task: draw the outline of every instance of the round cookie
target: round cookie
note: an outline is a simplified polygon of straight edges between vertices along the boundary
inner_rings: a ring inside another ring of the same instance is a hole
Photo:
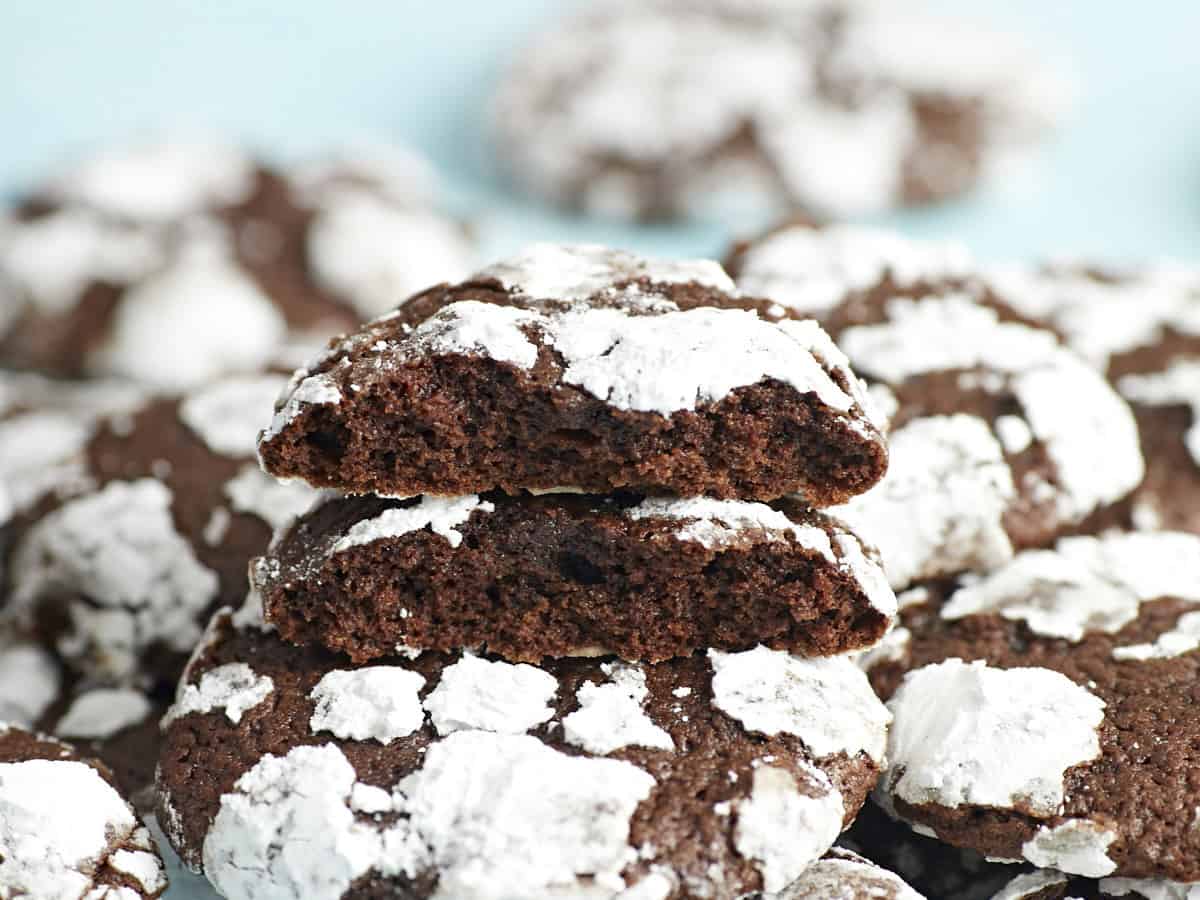
[[[152,900],[162,895],[167,886],[162,862],[149,833],[111,783],[103,767],[80,756],[71,746],[0,722],[0,894],[7,897],[52,898],[85,897],[89,900]]]
[[[1126,898],[1130,900],[1197,900],[1200,896],[1200,884],[1190,884],[1153,880],[1119,878],[1087,879],[1069,876],[1052,870],[1038,870],[1017,875],[990,899],[992,900],[1109,900],[1113,898]]]
[[[1138,421],[1147,468],[1145,480],[1131,499],[1130,517],[1136,528],[1175,529],[1200,533],[1200,268],[1164,265],[1127,270],[1070,265],[1004,268],[987,273],[991,287],[1024,315],[1047,322],[1073,348],[1101,370],[1131,404]]]
[[[835,218],[939,200],[968,191],[1013,150],[1036,141],[1058,117],[1063,88],[1035,55],[1001,33],[895,5],[826,0],[793,3],[717,0],[609,0],[557,25],[523,50],[503,81],[491,111],[497,151],[510,174],[525,188],[560,205],[621,219],[748,218],[760,221],[795,208]]]
[[[791,313],[816,315],[860,375],[870,383],[878,403],[891,408],[890,467],[878,486],[832,511],[879,549],[893,587],[902,588],[919,580],[969,570],[986,571],[1008,560],[1017,549],[1046,545],[1065,532],[1091,529],[1120,516],[1119,504],[1141,481],[1145,468],[1132,411],[1104,379],[1046,329],[1034,326],[981,281],[964,251],[954,245],[911,242],[884,232],[845,226],[820,229],[793,224],[739,248],[730,261],[742,290],[769,289]]]
[[[311,348],[369,315],[379,314],[415,289],[469,270],[471,242],[464,228],[434,211],[422,164],[397,150],[364,151],[308,162],[290,173],[273,170],[237,149],[225,145],[168,141],[117,148],[84,160],[36,190],[0,224],[0,363],[67,376],[114,374],[173,389],[195,385],[226,373],[260,370],[281,356],[295,357],[294,345]]]
[[[1200,803],[1198,686],[1200,669],[1200,537],[1178,532],[1111,532],[1100,537],[1066,537],[1051,550],[1026,550],[992,573],[919,589],[925,596],[905,606],[890,654],[871,665],[871,680],[893,713],[887,768],[876,795],[897,816],[951,844],[971,848],[990,857],[1020,860],[1092,878],[1114,877],[1188,882],[1200,880],[1200,828],[1195,827]]]
[[[246,595],[248,560],[264,550],[274,529],[305,509],[314,496],[304,485],[282,485],[262,473],[253,458],[256,435],[286,379],[277,375],[233,376],[184,395],[151,399],[135,413],[107,418],[90,434],[83,431],[63,470],[85,488],[66,493],[50,491],[17,531],[9,556],[5,616],[56,648],[68,666],[90,686],[172,685],[212,610]]]
[[[881,765],[888,716],[858,669],[845,658],[806,661],[762,648],[734,655],[714,652],[643,667],[600,658],[556,660],[540,668],[472,655],[418,654],[357,668],[322,650],[289,646],[263,628],[250,601],[239,614],[219,613],[182,682],[175,706],[166,718],[159,778],[159,819],[184,861],[206,874],[230,900],[264,895],[329,900],[383,896],[478,898],[738,898],[757,891],[780,892],[823,855],[859,808]]]

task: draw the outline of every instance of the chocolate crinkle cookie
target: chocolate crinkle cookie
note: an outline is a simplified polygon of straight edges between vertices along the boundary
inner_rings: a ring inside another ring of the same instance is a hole
[[[29,458],[15,470],[36,469],[45,477],[44,493],[12,527],[3,618],[55,648],[72,672],[91,687],[172,685],[215,607],[240,601],[246,593],[248,560],[264,551],[274,530],[308,507],[315,494],[302,484],[281,484],[262,473],[254,460],[255,436],[286,380],[277,375],[230,376],[187,394],[150,398],[134,410],[56,434],[53,466],[36,466],[49,445],[38,445],[45,419],[0,421],[0,441],[7,437]]]
[[[767,218],[795,208],[840,219],[894,206],[929,203],[965,192],[1048,132],[1063,110],[1070,92],[1060,75],[1017,39],[973,23],[941,17],[908,4],[883,4],[836,0],[781,2],[759,0],[607,0],[551,29],[519,54],[493,103],[492,122],[501,162],[523,187],[560,205],[624,219]]]
[[[1111,532],[1099,537],[1064,537],[1054,549],[1025,551],[992,573],[919,588],[906,604],[889,653],[868,662],[872,681],[894,715],[888,746],[888,767],[876,792],[880,802],[896,816],[949,844],[971,848],[992,858],[1019,860],[1089,878],[1189,883],[1200,881],[1200,791],[1196,779],[1200,741],[1200,537],[1180,532]]]
[[[252,568],[252,580],[262,596],[268,620],[292,643],[319,643],[361,660],[394,653],[397,646],[444,651],[479,647],[513,660],[537,662],[544,657],[609,654],[649,663],[690,654],[701,647],[740,651],[760,644],[805,655],[829,655],[873,645],[890,626],[896,602],[874,553],[834,520],[794,503],[763,504],[705,499],[648,499],[563,495],[511,497],[493,494],[402,501],[373,498],[331,499],[296,522]]]
[[[917,581],[968,570],[989,571],[1021,549],[1047,545],[1063,534],[1123,522],[1122,504],[1142,480],[1145,466],[1132,410],[1105,379],[1050,331],[1018,312],[1008,297],[988,285],[958,245],[914,242],[883,232],[849,226],[820,229],[801,224],[781,228],[736,250],[730,262],[741,287],[749,293],[768,288],[776,300],[798,314],[817,316],[891,417],[889,472],[878,486],[832,511],[866,540],[878,546],[893,587],[902,588]]]
[[[1037,870],[1016,875],[1000,890],[993,895],[991,900],[1109,900],[1114,897],[1129,900],[1195,900],[1200,897],[1200,885],[1149,879],[1113,878],[1089,879],[1071,876],[1052,870]]]
[[[437,211],[424,163],[395,148],[367,148],[316,159],[286,171],[273,169],[237,148],[211,141],[163,140],[110,149],[83,160],[32,190],[24,202],[0,218],[0,364],[66,376],[117,375],[176,390],[228,373],[258,370],[280,357],[292,358],[291,345],[311,346],[387,309],[412,291],[471,270],[472,242],[465,228]]]
[[[511,897],[674,898],[702,896],[722,900],[783,891],[829,848],[860,807],[882,764],[888,717],[860,670],[846,657],[806,660],[762,647],[742,653],[711,651],[648,666],[601,658],[556,660],[537,667],[469,653],[403,655],[362,667],[320,649],[293,647],[265,629],[251,599],[238,614],[219,613],[188,670],[167,718],[159,779],[159,818],[180,856],[230,898],[270,896],[325,900],[392,896],[498,900]]]
[[[1200,534],[1200,267],[1167,264],[1131,269],[1063,264],[1038,267],[1010,267],[989,271],[988,278],[995,291],[1026,316],[1042,321],[1059,332],[1067,343],[1101,371],[1132,406],[1138,422],[1147,469],[1145,480],[1131,499],[1129,515],[1134,527],[1150,529],[1178,529]]]
[[[717,263],[658,262],[595,246],[536,245],[454,287],[440,287],[339,341],[319,360],[297,374],[258,450],[270,473],[351,492],[407,496],[571,487],[597,493],[620,489],[753,500],[798,493],[815,507],[840,502],[871,487],[886,470],[887,454],[879,420],[841,352],[813,321],[771,318],[784,310],[771,302],[742,298]],[[409,305],[430,314],[415,326]]]
[[[152,900],[161,896],[167,887],[163,865],[149,833],[111,782],[111,776],[102,765],[80,756],[70,745],[0,722],[0,892],[1,896],[34,900],[72,898],[91,900]]]

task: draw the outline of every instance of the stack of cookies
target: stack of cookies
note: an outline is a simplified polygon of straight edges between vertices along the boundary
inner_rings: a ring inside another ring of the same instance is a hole
[[[657,263],[600,248],[546,245],[487,269],[460,285],[435,287],[343,339],[294,377],[258,447],[266,472],[328,490],[307,513],[277,533],[266,556],[253,563],[251,594],[242,610],[219,612],[193,656],[167,718],[158,779],[160,822],[183,859],[228,897],[607,898],[654,900],[758,896],[917,896],[898,879],[841,850],[820,861],[861,806],[883,768],[889,716],[849,654],[874,646],[892,626],[896,601],[875,551],[819,508],[847,502],[881,480],[888,464],[883,425],[844,357],[820,328],[770,301],[744,297],[715,263]]]

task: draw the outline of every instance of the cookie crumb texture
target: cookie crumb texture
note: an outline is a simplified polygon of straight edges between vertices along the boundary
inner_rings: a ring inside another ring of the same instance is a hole
[[[1054,550],[1026,551],[991,574],[929,589],[925,601],[905,607],[900,618],[909,638],[896,656],[871,667],[871,679],[895,715],[888,751],[889,767],[878,787],[879,800],[896,815],[947,842],[997,858],[1021,860],[1087,877],[1200,882],[1200,793],[1195,780],[1200,742],[1197,684],[1200,667],[1200,539],[1187,533],[1131,533],[1062,539]]]
[[[53,898],[85,898],[89,900],[152,900],[161,896],[167,887],[163,864],[147,829],[137,819],[133,810],[110,783],[108,773],[76,753],[68,744],[0,723],[0,894],[6,897]]]
[[[769,499],[795,493],[819,507],[865,491],[884,474],[887,458],[879,422],[839,350],[814,322],[770,318],[771,303],[736,297],[732,283],[715,262],[660,263],[595,246],[537,245],[457,286],[436,288],[336,344],[318,363],[300,372],[259,447],[268,472],[350,492],[403,496],[578,487],[598,494],[620,489],[722,498]]]
[[[796,208],[833,218],[858,216],[897,205],[930,203],[969,190],[1016,150],[1034,144],[1057,120],[1069,92],[1058,75],[1018,39],[968,22],[890,6],[847,2],[755,3],[676,0],[602,3],[548,31],[522,52],[500,87],[492,112],[499,154],[516,180],[532,192],[569,207],[623,219],[761,219]]]
[[[252,568],[252,580],[263,599],[267,618],[289,642],[322,644],[360,661],[394,653],[396,645],[440,651],[479,647],[518,661],[604,652],[651,663],[704,648],[740,650],[760,644],[805,655],[827,655],[870,646],[887,632],[896,604],[873,552],[836,521],[792,503],[761,504],[708,500],[622,500],[572,495],[510,497],[494,495],[400,501],[371,498],[332,499],[304,516]]]
[[[293,647],[251,623],[238,627],[220,613],[181,690],[184,703],[167,724],[159,780],[159,815],[176,850],[232,900],[268,895],[321,900],[391,896],[503,900],[510,897],[699,898],[731,900],[759,891],[777,894],[824,854],[861,805],[881,766],[888,716],[859,670],[845,658],[808,661],[764,648],[738,654],[709,653],[644,667],[602,658],[558,660],[539,668],[471,654],[398,656],[359,668],[321,649]]]

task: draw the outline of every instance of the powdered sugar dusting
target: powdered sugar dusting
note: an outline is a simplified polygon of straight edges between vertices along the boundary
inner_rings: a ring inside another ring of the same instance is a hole
[[[163,484],[147,478],[131,482],[113,482],[96,493],[70,501],[44,518],[29,530],[15,550],[13,565],[15,587],[11,599],[13,609],[30,616],[41,598],[76,594],[81,598],[67,606],[73,629],[60,642],[60,651],[77,666],[120,680],[134,674],[139,651],[157,642],[186,653],[201,636],[197,619],[218,592],[217,576],[198,562],[189,543],[176,531],[171,515],[172,494]]]
[[[353,670],[333,670],[325,674],[311,691],[310,698],[316,703],[309,728],[315,734],[326,731],[340,738],[363,741],[372,740],[385,744],[413,733],[423,725],[425,718],[418,693],[425,683],[424,676],[399,666],[377,665]]]
[[[1200,603],[1200,537],[1173,532],[1138,532],[1064,538],[1054,549],[1025,551],[997,571],[974,580],[957,591],[942,608],[942,618],[955,619],[992,611],[1010,619],[1024,621],[1035,634],[1078,641],[1089,632],[1115,633],[1137,617],[1142,602],[1169,597]]]
[[[680,540],[693,541],[711,549],[741,542],[748,536],[758,540],[778,540],[789,534],[802,546],[818,553],[831,564],[836,562],[828,533],[818,527],[795,524],[783,513],[761,503],[695,497],[691,498],[647,498],[624,513],[632,519],[662,518],[679,520],[686,523],[675,534]]]
[[[51,653],[32,641],[6,640],[0,647],[0,722],[28,727],[36,723],[58,697],[62,679],[59,665]]]
[[[179,418],[215,453],[235,458],[252,457],[255,452],[258,432],[271,418],[275,401],[287,382],[281,375],[256,375],[224,378],[193,391],[184,398],[179,407]]]
[[[445,538],[451,547],[457,548],[462,543],[462,534],[455,529],[468,521],[473,512],[492,513],[496,507],[491,502],[481,501],[476,494],[453,497],[424,496],[416,506],[389,508],[374,518],[357,522],[333,545],[332,552],[336,553],[384,539],[396,537],[428,527],[432,532]]]
[[[461,659],[443,670],[437,686],[426,699],[424,705],[440,735],[466,729],[476,729],[500,733],[521,734],[549,720],[555,713],[550,703],[557,693],[558,683],[552,674],[530,665],[487,660],[465,652]]]
[[[224,491],[234,512],[250,514],[262,519],[275,533],[279,532],[312,506],[321,494],[306,484],[298,481],[282,481],[264,473],[256,463],[247,463],[225,486]]]
[[[1160,635],[1152,643],[1118,647],[1113,649],[1113,658],[1119,660],[1137,660],[1164,659],[1179,656],[1200,649],[1200,612],[1190,612],[1181,616],[1174,627]]]
[[[1037,870],[1018,875],[993,896],[991,900],[1029,900],[1049,888],[1067,884],[1069,877],[1063,874],[1049,870]]]
[[[1185,445],[1196,464],[1200,467],[1200,358],[1175,360],[1161,373],[1124,376],[1118,383],[1118,388],[1123,395],[1132,402],[1149,406],[1179,405],[1190,407],[1192,423],[1184,437]],[[1200,289],[1198,289],[1196,303],[1200,305]]]
[[[811,864],[800,877],[779,894],[777,900],[864,900],[870,898],[893,900],[924,900],[924,898],[903,881],[899,876],[847,851],[835,849],[831,854]]]
[[[260,440],[268,440],[274,437],[308,405],[335,405],[341,402],[342,394],[336,383],[329,375],[322,373],[306,376],[302,369],[288,390],[286,400],[275,413],[268,428]]]
[[[723,712],[737,720],[749,731],[771,735],[783,732],[799,736],[815,757],[826,757],[841,753],[853,758],[862,752],[877,763],[883,760],[890,715],[873,693],[864,673],[848,658],[838,657],[804,659],[760,646],[750,651],[731,654],[709,649],[708,656],[713,672],[714,705]]]
[[[274,682],[269,676],[259,675],[247,663],[237,662],[224,664],[204,672],[196,683],[181,683],[175,702],[162,721],[164,727],[177,719],[190,714],[206,714],[220,708],[233,725],[239,724],[244,714],[267,699],[274,690]]]
[[[972,270],[972,257],[961,243],[911,240],[891,231],[852,225],[835,225],[824,228],[795,226],[778,230],[751,244],[742,257],[736,283],[746,293],[770,298],[802,314],[818,316],[829,311],[852,291],[867,290],[888,280],[896,285],[907,286],[922,282],[966,277]]]
[[[889,767],[878,790],[885,795],[894,794],[912,805],[935,804],[951,807],[966,805],[1024,809],[1037,816],[1053,816],[1063,804],[1065,770],[1100,756],[1098,728],[1104,717],[1105,702],[1059,673],[1039,668],[994,669],[981,661],[969,663],[952,659],[909,672],[887,706],[894,716],[888,744]]]
[[[1022,852],[1026,859],[1043,868],[1053,868],[1064,872],[1096,878],[1111,874],[1118,866],[1107,854],[1108,847],[1119,837],[1115,832],[1095,822],[1075,819],[1057,825],[1040,827],[1031,839],[1023,845]]]
[[[638,666],[622,663],[603,663],[600,668],[608,677],[608,683],[598,685],[588,679],[577,690],[578,709],[562,719],[563,733],[567,741],[597,755],[605,755],[626,746],[639,746],[653,749],[674,750],[675,746],[671,737],[651,720],[643,708],[648,694],[645,672]]]
[[[127,688],[94,688],[77,696],[54,727],[55,734],[63,738],[100,740],[109,738],[125,729],[145,721],[153,711],[153,706],[144,692]]]
[[[1103,878],[1099,884],[1100,890],[1113,896],[1124,896],[1135,893],[1149,900],[1200,900],[1200,883],[1181,883],[1162,880],[1119,878]]]

